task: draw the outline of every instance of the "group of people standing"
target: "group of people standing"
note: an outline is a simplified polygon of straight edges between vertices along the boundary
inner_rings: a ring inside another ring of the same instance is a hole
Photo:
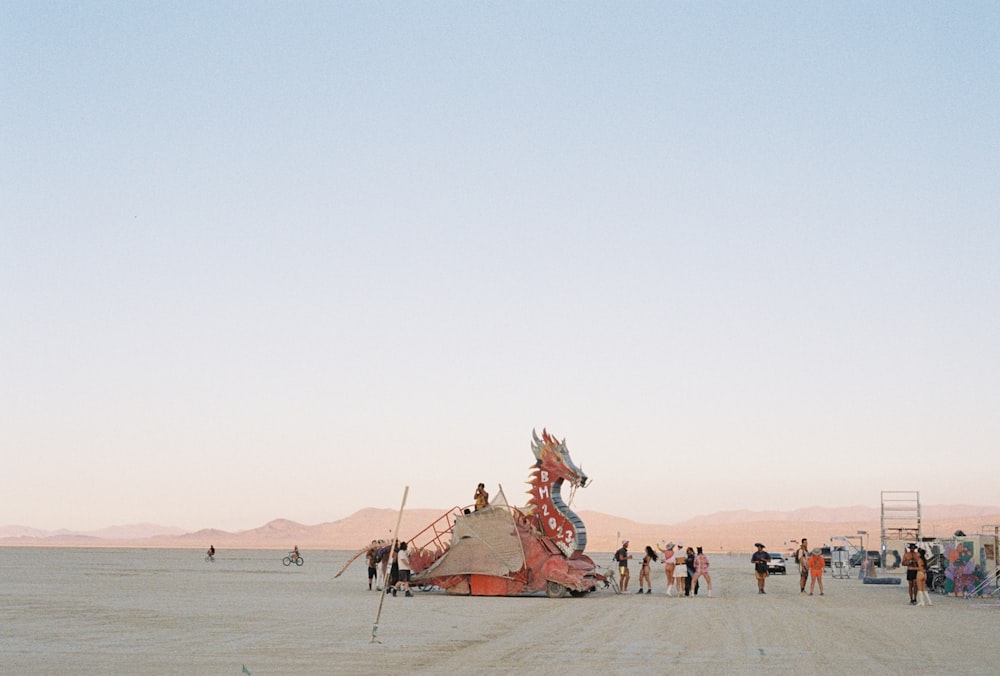
[[[408,545],[405,541],[394,541],[390,543],[383,540],[373,540],[366,553],[366,560],[368,568],[368,586],[370,591],[375,583],[375,591],[384,591],[396,596],[398,590],[403,590],[406,597],[412,597],[410,586],[410,565]]]
[[[639,589],[636,594],[652,594],[651,564],[658,562],[662,556],[667,583],[666,596],[690,596],[698,594],[702,578],[706,584],[708,597],[712,597],[712,584],[709,572],[710,562],[702,547],[684,547],[683,542],[675,543],[671,541],[661,547],[657,545],[660,555],[648,544],[645,548],[639,575]],[[627,594],[630,577],[628,562],[634,557],[628,551],[629,540],[623,540],[621,548],[613,555],[618,569],[620,590]]]
[[[813,596],[817,584],[819,588],[819,595],[824,595],[824,590],[822,577],[826,564],[820,548],[809,549],[807,538],[802,538],[799,547],[792,557],[799,569],[799,578],[800,594],[806,594],[806,583],[809,582],[809,588],[808,595]],[[769,574],[771,556],[765,549],[765,545],[759,542],[755,544],[756,551],[751,555],[751,562],[753,566],[759,594],[766,594],[765,587],[765,582]]]
[[[824,595],[823,581],[822,577],[826,563],[820,548],[809,549],[807,538],[801,538],[800,547],[795,551],[794,560],[799,565],[800,581],[800,594],[806,594],[805,589],[807,578],[810,582],[809,595],[813,595],[815,587],[818,583],[820,595]]]
[[[926,587],[928,563],[925,550],[917,548],[916,543],[909,543],[901,562],[906,568],[907,572],[906,576],[910,601],[910,605],[929,606],[933,605]],[[810,550],[807,538],[802,538],[793,558],[799,569],[799,578],[800,594],[806,594],[806,583],[809,582],[808,596],[812,596],[817,585],[820,596],[824,595],[823,574],[826,562],[819,547]],[[763,543],[755,543],[757,550],[751,557],[760,595],[765,593],[764,587],[771,556],[765,551]]]

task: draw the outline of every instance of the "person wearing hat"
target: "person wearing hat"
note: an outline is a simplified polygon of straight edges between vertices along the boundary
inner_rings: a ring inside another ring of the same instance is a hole
[[[903,556],[901,562],[907,571],[906,576],[911,606],[917,604],[917,592],[918,588],[917,581],[917,575],[920,563],[918,555],[916,551],[917,547],[915,543],[907,543],[907,551]]]
[[[814,589],[818,581],[820,591],[820,595],[824,595],[822,577],[825,564],[825,560],[822,554],[821,548],[814,548],[811,552],[807,560],[810,576],[810,585],[809,596],[813,595]]]
[[[657,545],[657,547],[663,555],[664,559],[665,572],[667,580],[667,588],[666,595],[673,596],[672,589],[674,585],[674,572],[676,560],[674,548],[676,543],[670,541],[662,548]]]
[[[770,556],[764,549],[764,544],[757,542],[754,546],[758,549],[751,555],[751,562],[754,566],[755,575],[757,582],[759,594],[765,594],[765,581],[768,576],[768,566],[771,560]]]
[[[675,586],[678,596],[682,596],[686,595],[688,579],[687,578],[688,574],[686,562],[686,553],[683,542],[678,542],[675,552],[674,561],[675,559],[674,576]]]
[[[628,553],[628,549],[629,540],[625,539],[622,543],[622,547],[614,554],[614,559],[617,563],[619,570],[619,579],[620,589],[622,593],[627,593],[627,588],[630,577],[628,566],[628,560],[632,558],[632,555]]]

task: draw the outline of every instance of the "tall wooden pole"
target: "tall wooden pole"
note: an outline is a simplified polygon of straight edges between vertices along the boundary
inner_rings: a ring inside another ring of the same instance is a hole
[[[388,586],[383,582],[384,589],[379,593],[379,602],[376,617],[372,629],[370,643],[375,642],[378,625],[385,597],[388,591]],[[408,486],[405,486],[404,491],[395,529],[390,547],[394,548],[398,539],[402,514],[405,506],[408,493]],[[390,549],[390,556],[393,554]]]

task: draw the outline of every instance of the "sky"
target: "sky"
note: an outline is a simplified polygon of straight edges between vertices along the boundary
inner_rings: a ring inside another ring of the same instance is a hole
[[[398,508],[408,485],[407,507],[446,509],[470,503],[477,482],[524,505],[533,429],[562,437],[593,483],[577,491],[571,506],[651,523],[670,523],[721,510],[879,504],[881,490],[919,491],[923,503],[1000,505],[1000,6],[995,3],[496,2],[234,3],[14,2],[0,5],[0,524],[83,530],[133,522],[239,531],[282,517],[309,524],[338,520],[364,507]]]

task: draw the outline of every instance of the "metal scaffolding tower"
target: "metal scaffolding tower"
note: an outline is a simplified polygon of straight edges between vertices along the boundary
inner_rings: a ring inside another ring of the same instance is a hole
[[[919,491],[881,491],[881,544],[884,553],[887,541],[906,541],[919,542],[922,538],[921,513]]]

